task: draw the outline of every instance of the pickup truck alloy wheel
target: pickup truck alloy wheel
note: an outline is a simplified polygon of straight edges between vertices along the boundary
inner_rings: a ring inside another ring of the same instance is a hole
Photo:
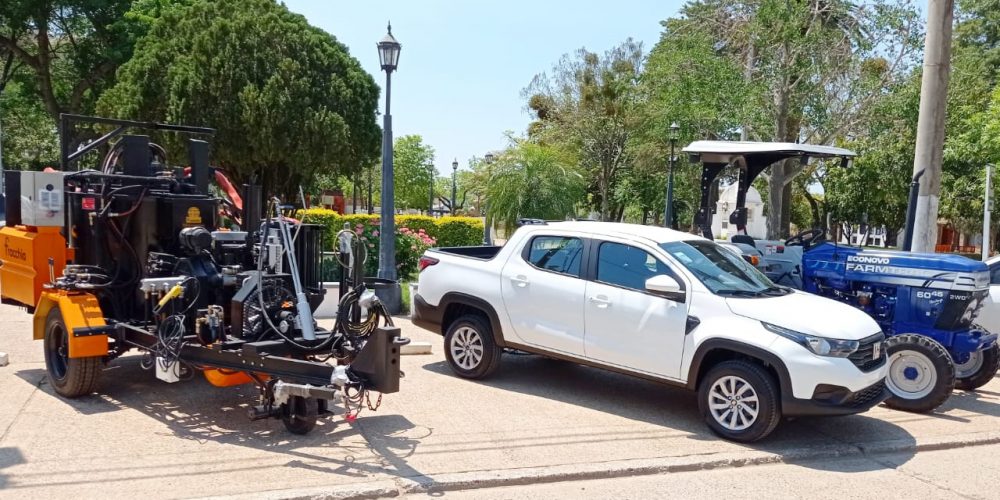
[[[467,370],[471,370],[475,368],[482,362],[484,351],[483,340],[479,333],[470,327],[463,327],[458,329],[452,337],[450,348],[452,357],[460,367]]]
[[[751,442],[759,440],[767,436],[775,429],[781,418],[780,405],[780,394],[775,377],[762,366],[751,360],[728,360],[713,366],[704,377],[699,380],[699,409],[708,427],[715,433],[727,439],[742,442]]]
[[[478,379],[487,377],[497,370],[503,350],[495,343],[492,329],[485,317],[477,314],[468,314],[460,317],[448,325],[444,340],[445,356],[450,366],[455,373],[463,378]]]
[[[915,334],[894,335],[885,341],[888,358],[888,371],[886,383],[892,395],[884,402],[888,407],[901,410],[921,413],[930,412],[942,404],[950,395],[956,384],[956,368],[951,356],[941,344],[926,336]]]
[[[755,390],[746,380],[735,376],[726,376],[716,381],[712,386],[709,392],[709,407],[712,415],[718,423],[728,430],[737,431],[746,429],[757,420],[759,405],[759,399]]]

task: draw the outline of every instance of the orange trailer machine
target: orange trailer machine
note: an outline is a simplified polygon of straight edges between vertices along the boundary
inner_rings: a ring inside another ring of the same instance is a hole
[[[61,172],[5,172],[6,226],[0,230],[3,246],[0,262],[0,300],[24,306],[33,316],[33,338],[43,341],[47,373],[54,391],[65,397],[79,397],[96,391],[104,366],[133,349],[143,354],[141,366],[154,372],[160,381],[177,382],[200,371],[213,385],[257,384],[260,399],[248,408],[251,419],[280,418],[291,432],[306,433],[313,428],[319,416],[334,414],[330,401],[343,403],[348,418],[356,416],[369,391],[395,393],[399,386],[399,347],[407,343],[371,290],[359,278],[340,301],[338,319],[332,331],[318,327],[312,314],[324,296],[320,281],[323,228],[283,218],[276,197],[265,208],[260,186],[244,185],[241,203],[219,197],[235,197],[231,186],[221,190],[210,188],[209,143],[189,138],[186,166],[171,166],[165,149],[151,142],[148,136],[123,134],[136,129],[211,136],[212,129],[69,115],[62,115],[61,133],[68,134],[80,121],[110,128],[104,136],[71,153],[66,135],[61,136]],[[81,157],[99,147],[108,150],[103,160],[92,168],[78,168]]]

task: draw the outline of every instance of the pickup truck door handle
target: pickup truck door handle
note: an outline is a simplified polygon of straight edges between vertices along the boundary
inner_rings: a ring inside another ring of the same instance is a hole
[[[598,296],[593,296],[589,297],[589,301],[595,304],[599,308],[606,308],[611,305],[611,301],[605,296],[601,295],[596,295]]]
[[[516,275],[509,278],[510,280],[515,286],[523,288],[527,286],[529,282],[526,276],[522,275]]]

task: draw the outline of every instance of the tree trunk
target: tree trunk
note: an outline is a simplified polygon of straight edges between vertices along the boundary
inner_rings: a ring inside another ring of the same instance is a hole
[[[647,208],[643,208],[642,213],[642,225],[646,225],[648,221],[649,211]]]
[[[820,209],[818,201],[808,192],[808,187],[804,187],[804,195],[810,206],[812,218],[812,228],[822,228],[821,221],[820,213]]]

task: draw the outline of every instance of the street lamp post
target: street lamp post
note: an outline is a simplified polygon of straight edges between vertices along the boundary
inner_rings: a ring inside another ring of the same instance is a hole
[[[669,142],[670,140],[670,149],[669,168],[664,219],[664,227],[673,227],[673,197],[674,169],[676,161],[675,150],[675,146],[678,139],[678,135],[679,125],[675,122],[670,125]]]
[[[457,158],[452,162],[453,170],[452,186],[451,209],[451,214],[453,217],[456,213],[457,203],[457,171],[458,165]]]
[[[378,278],[396,281],[397,277],[395,254],[394,188],[393,149],[391,110],[391,73],[397,69],[401,45],[391,34],[391,23],[387,27],[387,34],[377,44],[381,67],[386,73],[385,111],[383,117],[382,166],[382,188],[381,195],[380,240]],[[401,293],[396,285],[382,299],[391,312],[397,312],[400,308]]]
[[[435,181],[433,175],[430,183],[429,198],[428,215],[433,216],[434,204],[434,185]]]
[[[490,221],[487,213],[488,205],[488,197],[483,203],[481,210],[484,220],[484,226],[483,245],[488,246],[492,244],[490,234]],[[489,170],[495,158],[492,153],[485,153],[485,161]],[[488,170],[487,174],[486,187],[488,192],[489,183],[491,175],[491,171]]]

